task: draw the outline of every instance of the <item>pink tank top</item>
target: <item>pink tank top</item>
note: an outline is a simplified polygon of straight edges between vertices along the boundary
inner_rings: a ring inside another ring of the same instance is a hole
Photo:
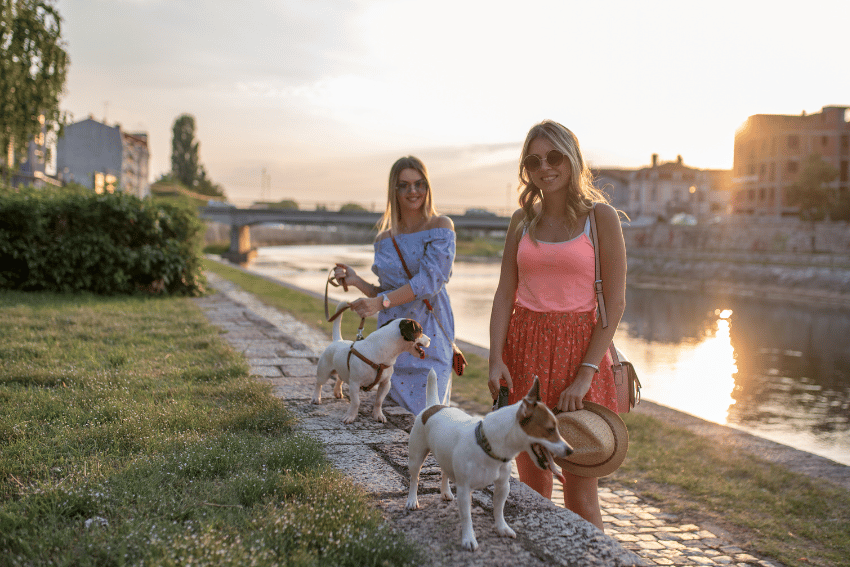
[[[533,243],[527,232],[522,236],[517,250],[518,279],[516,302],[527,309],[539,312],[583,312],[596,310],[596,299],[594,290],[595,264],[593,244],[586,229],[581,235],[569,241],[554,243],[541,242]]]

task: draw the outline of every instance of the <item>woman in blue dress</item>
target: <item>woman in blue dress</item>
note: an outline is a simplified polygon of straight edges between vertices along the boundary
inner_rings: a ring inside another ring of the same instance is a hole
[[[378,327],[395,318],[410,318],[419,322],[432,341],[424,359],[405,353],[399,356],[395,364],[390,397],[416,415],[425,408],[425,388],[428,372],[432,367],[438,376],[438,391],[442,404],[448,405],[451,393],[451,380],[454,333],[454,319],[446,287],[452,272],[456,242],[453,222],[449,217],[438,214],[434,206],[427,170],[419,158],[408,156],[397,160],[390,170],[387,204],[374,245],[375,256],[372,271],[379,277],[377,286],[367,282],[348,265],[336,264],[334,276],[367,295],[350,303],[352,308],[362,318],[378,313]],[[391,236],[394,236],[412,276],[408,278]],[[431,303],[432,311],[424,304],[426,299]]]

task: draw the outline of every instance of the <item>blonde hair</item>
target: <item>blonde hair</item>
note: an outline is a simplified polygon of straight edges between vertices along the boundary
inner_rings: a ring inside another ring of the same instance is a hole
[[[535,233],[542,211],[535,211],[535,205],[539,200],[542,204],[541,190],[534,185],[523,166],[523,161],[529,154],[529,147],[533,140],[540,138],[547,140],[553,147],[563,153],[570,166],[570,184],[565,209],[571,227],[575,228],[579,217],[590,211],[596,202],[608,203],[606,196],[593,185],[592,175],[582,155],[579,143],[575,135],[566,127],[552,120],[545,120],[531,127],[524,143],[520,159],[519,169],[520,191],[519,203],[524,212],[523,222],[519,225],[518,230],[527,230],[532,240],[536,242]]]
[[[413,156],[408,156],[398,159],[392,166],[389,174],[387,203],[384,214],[377,224],[379,233],[389,229],[392,234],[396,234],[400,216],[398,204],[397,186],[401,172],[405,169],[413,169],[419,172],[425,181],[427,190],[423,207],[423,213],[426,220],[438,214],[433,203],[431,185],[427,169],[421,160]]]

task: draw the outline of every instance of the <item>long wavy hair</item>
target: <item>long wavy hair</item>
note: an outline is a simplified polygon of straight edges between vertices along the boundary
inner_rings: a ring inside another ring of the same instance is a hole
[[[519,166],[520,194],[519,203],[524,212],[523,222],[519,225],[518,230],[527,230],[532,241],[536,242],[536,228],[543,210],[535,211],[535,205],[538,201],[542,203],[542,194],[539,188],[535,186],[522,164],[529,153],[529,147],[534,139],[543,138],[564,154],[570,165],[570,179],[565,209],[571,228],[575,228],[579,218],[591,210],[596,202],[608,203],[606,196],[593,185],[591,172],[582,155],[579,143],[575,135],[566,127],[552,120],[545,120],[531,127],[524,143]]]
[[[427,190],[423,207],[423,215],[427,220],[438,214],[433,203],[431,185],[427,169],[424,164],[419,158],[412,156],[408,156],[398,159],[392,166],[389,174],[387,203],[384,213],[377,226],[379,233],[389,229],[393,235],[397,234],[397,230],[400,218],[397,189],[400,173],[405,169],[409,168],[418,171],[425,181],[427,186]]]

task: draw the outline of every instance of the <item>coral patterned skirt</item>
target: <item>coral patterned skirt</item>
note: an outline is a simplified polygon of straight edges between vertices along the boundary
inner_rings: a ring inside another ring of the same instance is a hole
[[[534,376],[539,377],[542,399],[550,409],[557,405],[561,394],[574,380],[588,346],[596,321],[596,312],[535,312],[516,304],[510,320],[503,357],[513,380],[513,391],[509,397],[509,403],[515,403],[525,396],[533,383]],[[600,372],[595,375],[590,388],[584,399],[604,406],[616,412],[618,407],[610,356],[608,352],[599,364]]]

